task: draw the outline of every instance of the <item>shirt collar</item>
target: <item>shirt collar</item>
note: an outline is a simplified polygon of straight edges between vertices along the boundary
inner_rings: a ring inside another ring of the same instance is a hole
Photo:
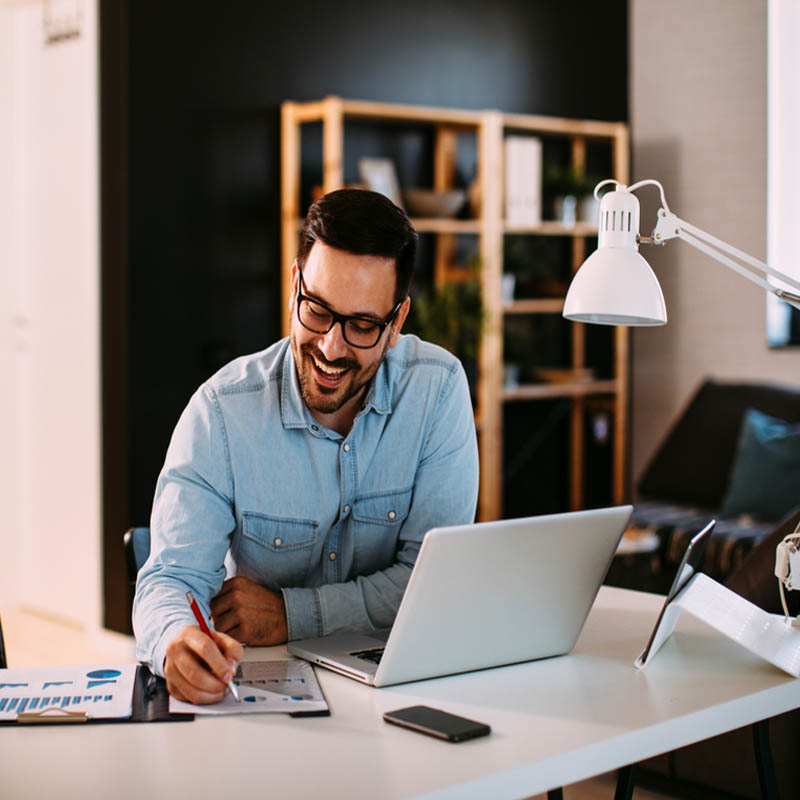
[[[309,427],[310,414],[302,397],[291,343],[287,337],[286,348],[281,369],[281,382],[280,407],[282,422],[285,428]],[[391,407],[390,398],[389,373],[387,361],[392,352],[390,349],[377,371],[369,387],[363,408],[356,414],[357,418],[373,410],[379,414],[389,414]]]

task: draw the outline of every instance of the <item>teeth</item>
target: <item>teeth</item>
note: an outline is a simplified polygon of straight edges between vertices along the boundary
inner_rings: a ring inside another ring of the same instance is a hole
[[[312,359],[314,362],[316,367],[323,373],[332,377],[336,377],[346,371],[345,368],[335,368],[321,364],[312,354]]]

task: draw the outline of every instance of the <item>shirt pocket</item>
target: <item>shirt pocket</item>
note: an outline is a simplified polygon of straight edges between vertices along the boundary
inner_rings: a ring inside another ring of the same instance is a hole
[[[366,574],[390,566],[394,561],[399,533],[409,512],[412,494],[412,487],[402,490],[371,493],[355,499],[352,510],[354,533],[354,574]]]
[[[243,572],[253,579],[270,588],[277,588],[303,585],[309,573],[319,525],[316,521],[293,518],[285,518],[247,511],[243,513],[242,534],[239,547],[238,560]]]

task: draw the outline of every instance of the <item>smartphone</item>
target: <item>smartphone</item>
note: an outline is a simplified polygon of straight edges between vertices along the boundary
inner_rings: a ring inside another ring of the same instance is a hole
[[[388,712],[383,715],[384,720],[389,723],[404,727],[451,742],[458,742],[486,735],[492,731],[486,724],[448,713],[438,709],[422,705],[418,705]]]

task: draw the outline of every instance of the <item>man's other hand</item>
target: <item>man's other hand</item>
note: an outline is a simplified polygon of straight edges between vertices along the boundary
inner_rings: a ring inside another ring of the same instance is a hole
[[[285,607],[282,594],[268,589],[242,576],[238,576],[229,579],[224,582],[220,591],[211,601],[211,610],[215,628],[250,646],[264,646],[280,644],[286,642],[288,637]]]
[[[184,627],[168,646],[164,666],[164,672],[168,690],[178,700],[198,704],[214,703],[222,700],[228,689],[227,684],[232,678],[243,655],[242,645],[228,634],[212,631],[210,638],[195,625]]]

